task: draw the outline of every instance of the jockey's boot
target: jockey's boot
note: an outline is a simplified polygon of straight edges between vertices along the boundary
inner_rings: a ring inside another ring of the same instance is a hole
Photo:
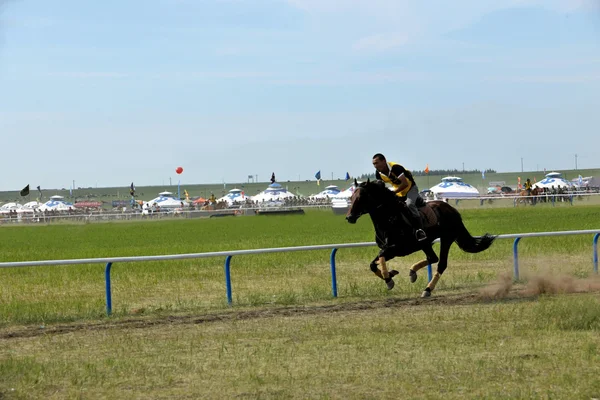
[[[418,217],[413,217],[412,220],[413,227],[415,230],[415,236],[418,242],[428,239],[427,238],[427,236],[423,228],[423,223],[421,218],[420,216]]]

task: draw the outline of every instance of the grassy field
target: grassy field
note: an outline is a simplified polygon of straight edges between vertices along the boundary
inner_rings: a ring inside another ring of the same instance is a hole
[[[520,262],[523,281],[513,286],[508,278],[512,269],[512,241],[500,240],[484,253],[472,255],[453,247],[448,268],[431,300],[417,298],[426,283],[422,275],[414,285],[407,282],[407,268],[423,256],[415,255],[390,261],[391,267],[402,271],[392,292],[368,270],[368,261],[377,253],[373,247],[338,251],[338,299],[331,299],[328,251],[320,251],[233,257],[232,266],[234,307],[227,307],[222,259],[114,264],[112,276],[114,316],[105,317],[103,265],[0,269],[0,398],[174,398],[592,398],[600,396],[600,334],[600,285],[592,275],[591,236],[565,236],[561,237],[523,239],[520,244]],[[312,211],[303,216],[294,216],[38,226],[7,226],[0,229],[0,261],[11,261],[183,253],[374,240],[368,217],[353,226],[328,211]],[[597,229],[598,205],[573,207],[535,207],[461,210],[466,225],[472,234]]]

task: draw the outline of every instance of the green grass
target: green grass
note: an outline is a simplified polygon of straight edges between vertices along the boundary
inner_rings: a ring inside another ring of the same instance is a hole
[[[107,330],[88,329],[71,333],[0,341],[0,392],[6,398],[114,398],[126,396],[137,398],[232,398],[353,399],[376,398],[454,399],[573,398],[597,398],[600,391],[600,354],[600,336],[597,324],[554,323],[557,311],[562,319],[577,321],[581,313],[598,316],[598,296],[581,295],[555,298],[460,305],[427,303],[411,306],[376,307],[363,311],[344,311],[313,314],[277,315],[235,319],[198,324],[192,322],[179,324],[154,323],[142,328],[113,327]]]
[[[522,283],[511,289],[497,300],[488,294],[500,275],[512,273],[512,240],[499,240],[487,251],[472,256],[452,247],[448,269],[430,301],[417,298],[426,284],[423,272],[415,284],[408,283],[406,268],[423,257],[418,254],[390,261],[390,266],[402,271],[392,292],[368,270],[368,261],[377,253],[375,248],[341,249],[337,256],[339,299],[331,299],[328,250],[241,256],[232,259],[233,308],[226,305],[222,258],[159,262],[121,263],[113,264],[113,317],[104,316],[104,265],[89,265],[0,269],[0,398],[268,398],[448,398],[597,398],[600,394],[600,299],[595,292],[600,286],[592,276],[591,235],[523,239],[519,246]],[[75,225],[15,226],[0,228],[0,261],[14,261],[184,253],[364,241],[373,241],[373,229],[367,217],[352,226],[329,211],[312,211],[303,216],[128,222]],[[597,229],[598,206],[463,209],[464,222],[472,234]]]
[[[0,261],[17,261],[192,253],[244,249],[373,241],[372,225],[366,216],[355,225],[347,224],[343,218],[328,211],[312,211],[303,216],[251,217],[224,219],[127,222],[74,225],[16,226],[0,230]],[[100,318],[104,312],[104,264],[0,269],[0,327],[18,323],[46,323]],[[224,257],[175,261],[116,263],[112,267],[113,311],[117,316],[144,313],[223,309],[227,307],[223,269]],[[327,301],[331,298],[328,250],[239,256],[232,258],[232,282],[235,307],[243,307],[278,304],[283,305]],[[472,234],[550,231],[598,228],[595,217],[599,207],[582,207],[564,208],[531,208],[462,210],[465,223]],[[519,245],[521,273],[544,271],[567,272],[582,279],[591,273],[591,238],[580,236],[523,239]],[[392,295],[415,297],[425,287],[426,272],[421,273],[418,283],[412,285],[401,275],[393,292],[388,292],[369,270],[368,263],[376,253],[376,248],[341,249],[337,256],[339,296],[344,299],[361,298],[380,298]],[[479,254],[466,254],[454,246],[450,253],[449,268],[438,286],[439,291],[472,289],[493,281],[499,274],[512,270],[512,240],[499,240],[488,250]],[[390,266],[404,273],[411,264],[423,258],[421,253],[390,261]]]

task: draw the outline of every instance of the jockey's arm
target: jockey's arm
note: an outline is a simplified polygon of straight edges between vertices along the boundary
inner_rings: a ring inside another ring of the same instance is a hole
[[[409,184],[408,180],[404,174],[404,172],[397,177],[400,182],[400,185],[393,191],[396,193],[402,192],[405,189],[409,186]]]

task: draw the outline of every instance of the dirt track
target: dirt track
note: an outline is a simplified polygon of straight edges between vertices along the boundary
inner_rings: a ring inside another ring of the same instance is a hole
[[[402,299],[391,298],[383,300],[373,300],[314,306],[304,306],[282,307],[243,311],[228,311],[201,315],[155,316],[118,319],[92,323],[81,322],[69,324],[60,324],[43,327],[33,326],[10,328],[0,331],[0,340],[62,334],[81,331],[97,331],[115,329],[147,328],[164,325],[182,325],[201,324],[214,322],[291,316],[316,315],[341,312],[357,312],[388,307],[399,308],[408,308],[429,305],[457,306],[498,301],[483,297],[478,292],[462,294],[434,296],[427,299],[416,298]],[[502,302],[527,299],[516,291],[512,291],[502,298]]]

